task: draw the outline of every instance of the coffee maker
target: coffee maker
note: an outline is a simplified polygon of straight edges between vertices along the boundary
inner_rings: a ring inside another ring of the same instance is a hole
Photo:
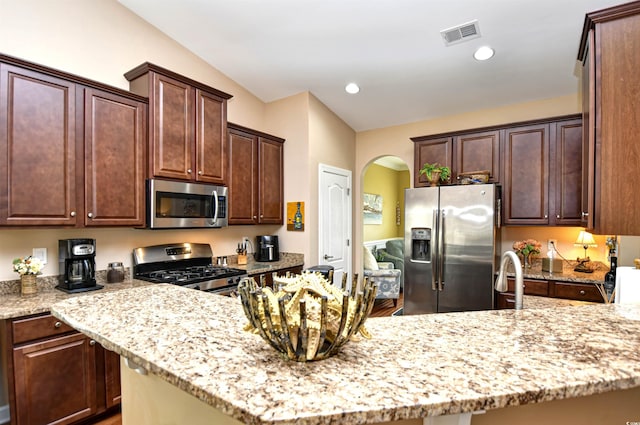
[[[96,284],[95,275],[95,248],[96,244],[94,239],[68,239],[66,240],[59,240],[59,283],[56,288],[68,293],[84,292],[103,288],[103,286]]]
[[[259,262],[264,262],[279,261],[279,251],[278,236],[272,235],[267,236],[256,236],[256,250],[254,256],[255,260]]]

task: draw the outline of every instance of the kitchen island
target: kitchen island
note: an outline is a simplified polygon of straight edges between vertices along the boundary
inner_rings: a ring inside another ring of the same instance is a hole
[[[640,419],[637,403],[640,393],[640,305],[588,305],[547,308],[371,318],[365,323],[374,339],[349,342],[335,357],[313,363],[297,363],[284,360],[257,335],[243,331],[246,321],[239,300],[168,285],[156,285],[71,299],[52,305],[51,313],[128,360],[124,362],[146,376],[123,370],[123,425],[154,423],[204,423],[185,418],[172,422],[165,415],[190,402],[186,411],[209,410],[214,419],[208,423],[287,424],[357,424],[399,421],[418,424],[426,417],[483,411],[487,414],[473,416],[472,423],[515,423],[492,415],[534,405],[546,410],[559,401],[573,402],[571,415],[582,423],[623,423]],[[519,416],[519,423],[543,423],[540,413],[521,413],[535,418],[530,422]],[[166,395],[154,400],[156,390]]]

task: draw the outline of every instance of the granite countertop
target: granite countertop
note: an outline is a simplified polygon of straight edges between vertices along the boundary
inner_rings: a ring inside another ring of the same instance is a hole
[[[280,261],[268,262],[256,262],[253,257],[253,253],[248,255],[246,266],[237,264],[237,255],[229,256],[229,266],[232,267],[246,270],[249,275],[255,275],[267,273],[270,273],[289,268],[304,265],[304,254],[288,253],[280,252]]]
[[[556,281],[562,281],[582,283],[600,283],[604,281],[604,276],[610,270],[607,266],[600,262],[595,261],[591,262],[595,269],[593,273],[586,273],[576,272],[573,270],[577,263],[574,261],[562,261],[563,269],[562,273],[551,273],[546,271],[542,271],[542,258],[537,258],[533,260],[531,267],[523,270],[523,277],[526,279],[534,279]],[[507,275],[511,277],[515,276],[513,266],[510,262],[507,271]]]
[[[550,308],[570,306],[589,305],[598,304],[593,302],[576,300],[567,299],[555,298],[540,296],[524,295],[523,302],[523,308],[527,309],[536,308]]]
[[[57,276],[52,276],[38,277],[38,292],[34,294],[24,296],[20,294],[20,280],[0,282],[0,320],[9,319],[29,315],[49,312],[52,305],[57,302],[71,298],[79,297],[104,292],[109,292],[149,285],[151,283],[135,279],[131,279],[127,272],[127,277],[122,283],[106,283],[102,276],[98,279],[98,284],[105,287],[95,291],[83,292],[71,294],[55,289],[58,282]]]
[[[536,308],[373,318],[367,319],[366,326],[374,338],[348,342],[335,357],[316,362],[300,363],[286,361],[257,335],[243,331],[246,319],[238,299],[218,296],[169,285],[154,285],[121,291],[105,292],[63,301],[51,306],[53,314],[96,340],[106,348],[128,358],[163,379],[246,424],[361,424],[474,411],[588,395],[640,386],[640,306],[611,304],[568,306],[560,308]]]

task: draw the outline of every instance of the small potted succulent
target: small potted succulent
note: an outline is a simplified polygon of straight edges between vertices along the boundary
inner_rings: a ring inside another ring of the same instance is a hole
[[[443,166],[438,163],[425,163],[420,170],[420,174],[424,174],[432,186],[436,186],[439,181],[445,182],[448,181],[451,174],[450,168],[446,166]]]

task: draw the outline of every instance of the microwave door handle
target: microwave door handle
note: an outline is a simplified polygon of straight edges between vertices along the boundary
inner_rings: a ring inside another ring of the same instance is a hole
[[[212,214],[213,218],[212,219],[214,223],[217,221],[218,217],[218,209],[219,211],[218,198],[217,191],[214,190],[212,194],[213,199],[212,208]]]

